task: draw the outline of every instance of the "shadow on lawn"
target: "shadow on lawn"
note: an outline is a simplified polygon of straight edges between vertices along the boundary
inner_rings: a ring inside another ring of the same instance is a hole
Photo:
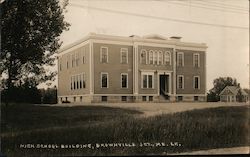
[[[142,114],[140,112],[131,110],[98,106],[58,107],[30,106],[15,105],[10,107],[9,113],[13,113],[11,119],[9,116],[10,128],[5,129],[6,136],[2,136],[3,147],[3,151],[11,156],[21,155],[28,156],[53,156],[98,155],[134,155],[157,154],[181,152],[195,150],[249,145],[248,137],[249,129],[248,113],[249,109],[247,106],[227,107],[222,107],[182,112],[145,118],[135,118],[134,115]],[[28,144],[26,143],[41,144],[87,144],[89,143],[93,145],[97,143],[135,143],[136,147],[104,147],[97,149],[19,149],[20,144]],[[147,146],[139,147],[140,143],[148,143],[153,144],[163,142],[166,144],[173,142],[181,143],[181,147],[169,146],[163,147]],[[22,134],[16,134],[8,135],[10,132],[22,132]],[[36,131],[31,130],[36,129]]]

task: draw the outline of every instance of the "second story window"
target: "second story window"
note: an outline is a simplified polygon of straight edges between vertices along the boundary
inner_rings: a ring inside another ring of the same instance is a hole
[[[121,56],[121,63],[128,63],[128,49],[126,48],[121,48],[120,54]]]
[[[160,66],[163,62],[163,55],[162,51],[159,51],[158,54],[158,63]]]
[[[141,50],[140,59],[140,63],[143,64],[147,64],[147,51],[145,50]]]
[[[102,56],[100,58],[101,60],[100,59],[101,63],[108,63],[108,48],[106,47],[101,47],[101,51],[100,55]]]
[[[62,71],[62,63],[61,65],[62,59],[60,58],[58,58],[59,70],[60,71]]]
[[[82,64],[86,63],[85,62],[85,48],[83,48],[81,49],[82,59]]]
[[[164,54],[164,64],[167,65],[171,65],[171,57],[170,52],[166,51]]]
[[[194,53],[196,54],[193,54],[193,66],[195,67],[199,67],[200,65],[200,57],[198,53]]]
[[[149,52],[149,64],[153,64],[153,51],[151,49]]]
[[[79,65],[80,57],[79,51],[77,51],[75,55],[75,59],[76,65],[77,67]]]
[[[101,88],[108,88],[108,73],[101,73]]]
[[[67,59],[66,64],[67,70],[69,68],[70,56],[71,55],[67,55]]]
[[[177,66],[181,67],[184,66],[184,53],[182,52],[178,52],[177,55]]]
[[[75,67],[75,53],[71,55],[71,63],[72,67]]]
[[[126,73],[122,73],[121,76],[121,88],[128,88],[128,74]]]
[[[180,89],[184,89],[184,76],[182,75],[178,75],[177,78],[177,88]]]
[[[154,64],[157,64],[158,62],[158,55],[157,51],[154,51]]]

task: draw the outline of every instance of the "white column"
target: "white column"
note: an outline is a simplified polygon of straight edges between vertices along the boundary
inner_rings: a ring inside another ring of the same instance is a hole
[[[89,50],[89,67],[90,67],[89,71],[90,69],[89,73],[90,85],[89,83],[90,87],[90,92],[91,96],[93,94],[94,82],[94,67],[93,60],[94,62],[93,57],[93,43],[90,39]]]
[[[173,63],[172,61],[173,65],[173,82],[172,80],[173,84],[173,94],[175,97],[176,93],[176,50],[177,49],[173,48],[173,58],[172,56],[173,60]]]
[[[135,80],[134,85],[135,89],[134,94],[136,94],[137,96],[138,92],[138,61],[139,63],[138,54],[138,46],[136,43],[134,46],[134,75],[135,73],[134,77],[135,75]]]

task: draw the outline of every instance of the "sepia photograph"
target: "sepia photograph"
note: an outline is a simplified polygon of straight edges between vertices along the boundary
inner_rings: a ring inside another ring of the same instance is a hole
[[[249,0],[0,0],[1,33],[0,40],[0,141],[0,157],[86,156],[151,156],[246,155],[250,154],[250,113],[249,20]]]

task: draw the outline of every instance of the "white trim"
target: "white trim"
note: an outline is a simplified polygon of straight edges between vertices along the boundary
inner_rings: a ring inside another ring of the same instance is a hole
[[[160,95],[160,88],[159,90],[160,82],[160,75],[164,75],[164,72],[166,76],[167,74],[169,77],[168,92],[169,90],[168,94],[171,95],[172,91],[172,74],[171,76],[172,71],[165,71],[159,70],[158,73],[158,81],[157,79],[158,83],[158,95]]]
[[[184,89],[184,84],[185,86],[184,81],[184,75],[177,75],[177,89]],[[179,88],[179,78],[182,78],[182,88]]]
[[[108,57],[109,59],[108,54],[108,47],[101,46],[100,49],[100,63],[108,63]],[[103,52],[102,49],[106,49],[107,53],[107,62],[102,62],[102,56]]]
[[[193,77],[193,89],[200,89],[200,76],[196,75],[194,76]],[[195,80],[196,76],[198,79],[198,88],[195,88]]]
[[[138,94],[139,89],[138,80],[138,66],[139,62],[137,61],[139,61],[138,56],[139,52],[138,51],[138,47],[137,43],[134,43],[134,49],[135,47],[134,52],[134,75],[135,81],[133,85],[134,87],[135,85],[135,94]]]
[[[93,51],[94,51],[93,48],[93,43],[94,42],[90,41],[89,48],[89,75],[90,75],[89,77],[90,81],[89,79],[90,85],[90,94],[93,94],[94,93],[93,89],[94,91],[94,78],[95,80],[94,75],[94,66]]]
[[[153,45],[159,47],[165,47],[178,46],[178,49],[200,49],[201,51],[205,51],[207,47],[206,44],[202,43],[183,42],[170,40],[164,40],[150,39],[146,39],[142,37],[127,37],[115,36],[99,34],[91,33],[89,35],[67,46],[66,46],[58,51],[58,55],[63,53],[70,49],[87,42],[91,39],[95,41],[94,42],[98,41],[103,43],[104,42],[109,42],[113,44],[120,44],[121,46],[121,43],[128,44],[128,43],[132,45],[133,45],[133,42],[137,42],[138,44],[142,43],[144,45],[148,45],[152,46]],[[116,43],[112,42],[115,41],[116,41]]]
[[[153,55],[153,65],[154,65],[158,65],[158,51],[154,50],[156,51],[152,51],[154,52]],[[155,59],[156,59],[156,60],[155,61]],[[156,64],[155,63],[156,61]]]
[[[184,67],[184,53],[182,52],[177,52],[177,67]],[[182,62],[182,66],[179,66],[179,55],[180,53],[182,57],[181,58]]]
[[[121,48],[120,51],[120,63],[125,64],[128,64],[128,48]],[[122,53],[125,52],[126,54],[126,62],[124,63],[122,61]]]
[[[171,66],[172,62],[171,64],[172,61],[171,56],[171,52],[169,51],[165,51],[163,56],[164,60],[163,58],[164,63],[162,64],[167,65],[166,62],[166,57],[168,53],[169,56],[169,66]]]
[[[129,46],[133,46],[133,42],[131,41],[126,41],[128,42],[124,41],[126,42],[122,41],[112,40],[104,40],[96,39],[92,39],[94,43],[102,44],[106,44],[119,45]]]
[[[198,53],[194,53],[193,56],[193,67],[197,67],[195,65],[195,57],[197,54],[198,58],[198,67],[200,67],[200,54]]]
[[[100,77],[101,88],[109,88],[109,76],[108,72],[101,72],[101,79]],[[102,75],[105,74],[107,75],[107,87],[103,87],[102,84]]]
[[[86,85],[87,87],[86,78],[86,73],[84,72],[80,72],[82,73],[75,74],[70,76],[70,91],[82,90],[87,88]],[[82,88],[80,88],[80,80],[82,83]],[[83,87],[83,80],[85,83],[85,87]],[[75,86],[76,85],[74,90],[74,82],[75,84],[76,82]],[[78,83],[78,89],[77,87],[77,81]],[[71,88],[72,86],[72,90]]]
[[[142,64],[142,54],[145,53],[145,57],[146,61],[145,64],[149,64],[148,63],[147,51],[145,49],[141,49],[140,54],[140,64]]]
[[[81,50],[82,50],[81,55],[81,60],[82,60],[81,64],[85,64],[86,62],[86,52],[85,47],[82,47]],[[84,61],[83,59],[84,57]]]
[[[139,71],[147,73],[148,71],[148,73],[155,72],[157,71],[155,70],[144,69],[140,69]]]
[[[176,88],[177,90],[176,81],[176,50],[174,47],[173,52],[173,90],[174,88],[173,92],[174,96],[176,93]],[[171,61],[172,63],[172,59],[171,57]]]
[[[154,89],[154,72],[147,72],[143,71],[145,72],[141,72],[141,89]],[[147,79],[147,83],[146,86],[148,87],[144,88],[143,85],[143,75],[146,75]],[[152,88],[149,88],[148,84],[149,86],[149,78],[148,80],[149,77],[147,76],[151,75],[152,77]]]
[[[203,47],[189,46],[181,46],[177,45],[176,48],[178,50],[183,50],[196,51],[205,52],[207,47]]]
[[[163,52],[162,51],[158,51],[158,59],[157,64],[160,65],[163,65]],[[161,58],[161,64],[160,63],[160,56]]]
[[[121,89],[127,89],[128,87],[128,73],[121,73],[120,76]],[[122,87],[122,75],[126,75],[127,79],[126,80],[126,87]]]
[[[148,64],[152,64],[153,65],[154,63],[154,51],[153,50],[149,50],[149,55]],[[150,59],[152,56],[152,60],[151,61]],[[152,63],[150,62],[152,61]]]
[[[87,41],[81,42],[83,43],[78,43],[75,45],[70,47],[70,45],[69,45],[64,48],[63,48],[60,50],[59,51],[57,54],[59,56],[69,53],[72,53],[70,52],[74,51],[79,48],[87,46],[90,42],[88,39]],[[71,48],[66,48],[69,47]]]
[[[142,41],[137,42],[139,46],[140,45],[154,47],[169,48],[173,48],[175,45],[175,43],[171,42],[173,43],[161,43],[161,40],[157,40],[156,42],[152,42]],[[153,40],[151,39],[146,39],[149,40]]]

